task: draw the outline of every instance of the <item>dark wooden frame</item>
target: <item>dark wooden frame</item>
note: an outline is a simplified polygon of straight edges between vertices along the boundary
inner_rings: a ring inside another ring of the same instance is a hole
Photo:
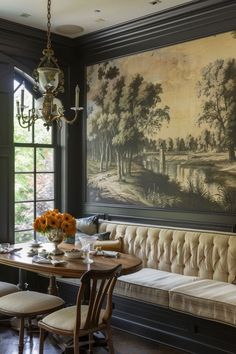
[[[166,46],[229,31],[236,28],[236,4],[229,0],[199,0],[167,11],[165,11],[148,16],[82,37],[75,40],[77,47],[77,55],[83,62],[85,72],[86,65],[98,63],[102,61]],[[217,212],[219,213],[198,212],[156,209],[141,207],[121,206],[116,204],[94,203],[87,203],[85,189],[86,191],[86,126],[85,122],[86,118],[84,114],[83,129],[83,164],[82,162],[83,178],[82,182],[83,188],[83,197],[82,204],[79,205],[79,209],[85,214],[97,213],[104,214],[108,214],[111,219],[126,217],[130,219],[139,219],[153,221],[159,223],[161,222],[172,226],[179,225],[186,227],[207,227],[213,229],[235,231],[235,214],[225,213]],[[84,82],[84,93],[85,89],[86,76]]]

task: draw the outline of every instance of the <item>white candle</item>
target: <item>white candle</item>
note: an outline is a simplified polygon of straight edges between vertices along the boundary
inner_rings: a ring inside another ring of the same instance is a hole
[[[20,108],[19,101],[16,101],[17,109],[17,114],[20,115]]]
[[[21,108],[24,108],[24,85],[23,83],[23,88],[21,90]]]
[[[79,96],[80,90],[78,84],[77,84],[75,88],[75,108],[78,109],[79,107]]]

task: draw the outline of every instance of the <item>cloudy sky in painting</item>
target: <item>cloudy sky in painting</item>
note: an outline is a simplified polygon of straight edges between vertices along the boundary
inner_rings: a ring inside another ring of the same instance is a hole
[[[218,59],[236,58],[236,41],[231,32],[226,33],[171,46],[151,51],[120,58],[111,61],[113,65],[117,65],[120,69],[121,74],[131,78],[138,73],[142,75],[146,81],[157,83],[161,83],[163,90],[161,97],[161,105],[168,105],[170,108],[170,121],[168,125],[164,124],[158,135],[163,138],[172,137],[184,137],[190,133],[194,136],[199,135],[199,129],[196,120],[200,112],[200,101],[196,93],[196,84],[201,77],[201,72],[202,68]],[[98,87],[96,75],[98,65],[95,65],[90,68],[90,72],[94,73],[90,77],[92,80],[91,85],[92,89],[88,96],[88,102]]]

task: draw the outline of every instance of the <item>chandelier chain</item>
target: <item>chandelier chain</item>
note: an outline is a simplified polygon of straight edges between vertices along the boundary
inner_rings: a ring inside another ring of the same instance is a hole
[[[50,49],[51,47],[51,10],[50,12],[51,6],[51,0],[48,0],[47,11],[47,49]]]

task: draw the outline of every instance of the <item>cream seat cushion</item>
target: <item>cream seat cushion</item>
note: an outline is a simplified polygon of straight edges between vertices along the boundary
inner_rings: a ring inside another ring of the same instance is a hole
[[[16,285],[10,283],[2,282],[0,280],[0,297],[4,296],[11,293],[18,292],[19,289],[18,289]]]
[[[236,286],[232,284],[207,279],[205,280],[201,280],[171,289],[170,294],[170,303],[169,305],[172,309],[190,314],[207,319],[225,323],[236,326]]]
[[[0,312],[2,311],[4,313],[6,312],[10,314],[21,315],[37,313],[41,313],[49,311],[52,308],[63,306],[64,302],[62,299],[56,296],[40,293],[32,291],[20,291],[18,292],[7,295],[0,298]]]
[[[59,310],[52,313],[48,315],[41,320],[41,323],[43,323],[52,328],[54,328],[65,331],[72,332],[74,331],[76,320],[76,316],[77,306],[71,306]],[[84,327],[87,314],[88,310],[88,305],[82,305],[81,308],[81,323],[80,328],[83,329]],[[105,310],[102,310],[101,312],[100,323],[98,324],[102,323],[102,321],[103,315]]]
[[[186,276],[179,274],[171,273],[150,268],[144,268],[139,271],[131,274],[119,277],[114,290],[114,294],[128,297],[156,304],[167,307],[169,306],[169,290],[177,286],[186,284],[191,283],[200,278],[191,276]]]

